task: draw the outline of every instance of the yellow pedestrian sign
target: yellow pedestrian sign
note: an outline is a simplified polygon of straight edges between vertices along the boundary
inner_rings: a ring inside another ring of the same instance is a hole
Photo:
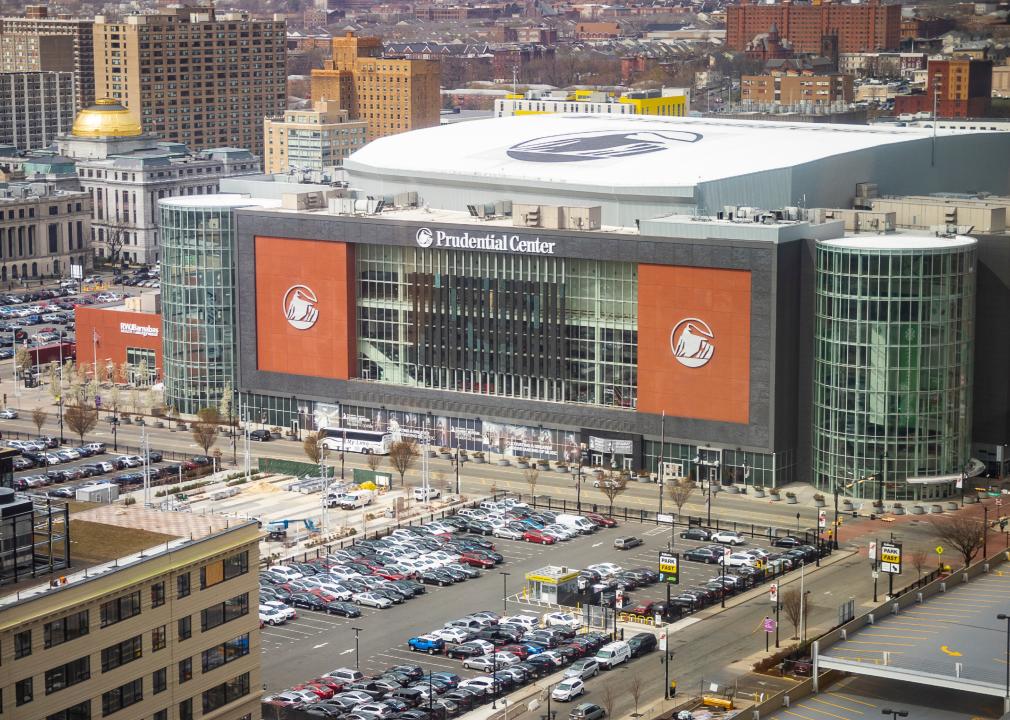
[[[936,546],[935,550],[938,555],[942,555],[945,549],[941,546]]]

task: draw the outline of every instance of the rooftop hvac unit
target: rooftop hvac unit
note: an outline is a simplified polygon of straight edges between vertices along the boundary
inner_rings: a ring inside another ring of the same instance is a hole
[[[495,214],[501,216],[511,216],[513,205],[511,200],[506,200],[502,201],[495,202]]]
[[[539,208],[534,208],[523,214],[523,223],[528,227],[538,227],[540,223],[540,212]]]
[[[398,207],[416,207],[418,204],[418,193],[415,191],[408,191],[397,194],[392,200],[391,204]]]

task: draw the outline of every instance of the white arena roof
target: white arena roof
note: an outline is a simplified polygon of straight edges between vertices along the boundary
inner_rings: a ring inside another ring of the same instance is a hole
[[[573,114],[539,114],[474,121],[450,128],[436,127],[377,139],[352,155],[345,165],[349,170],[364,169],[508,179],[517,183],[529,182],[570,183],[584,185],[634,187],[658,184],[681,186],[791,166],[857,150],[930,137],[930,131],[922,129],[760,121]]]
[[[601,205],[604,224],[634,227],[635,221],[672,213],[714,212],[730,204],[772,209],[790,206],[850,207],[857,183],[877,183],[880,194],[922,194],[941,191],[985,190],[1001,194],[1008,191],[1005,167],[1010,161],[1010,133],[986,133],[932,136],[929,129],[709,118],[570,114],[540,114],[481,120],[413,131],[373,140],[343,163],[352,187],[377,197],[417,190],[422,202],[433,208],[466,211],[468,205],[506,200],[552,205]]]

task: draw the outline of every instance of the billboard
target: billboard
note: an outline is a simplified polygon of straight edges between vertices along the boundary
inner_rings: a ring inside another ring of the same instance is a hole
[[[353,245],[341,242],[313,241],[256,236],[255,241],[256,322],[257,336],[257,369],[264,371],[333,379],[349,379],[355,375],[356,354],[354,264]]]
[[[751,280],[750,271],[661,265],[639,264],[638,293],[639,328],[638,381],[638,411],[696,419],[738,423],[749,423]]]

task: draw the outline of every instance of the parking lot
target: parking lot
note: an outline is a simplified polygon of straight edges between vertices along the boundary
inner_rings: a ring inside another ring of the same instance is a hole
[[[276,692],[341,666],[355,667],[355,660],[364,674],[373,675],[398,664],[414,664],[432,672],[452,672],[466,679],[483,673],[464,669],[461,663],[442,654],[430,655],[409,650],[407,639],[439,629],[447,622],[479,610],[491,610],[501,614],[533,614],[540,616],[557,608],[543,606],[524,597],[524,575],[550,564],[579,569],[600,562],[614,562],[626,568],[641,567],[656,570],[659,550],[666,550],[670,539],[670,527],[629,522],[554,545],[533,544],[521,541],[493,538],[496,550],[506,558],[502,564],[459,586],[440,587],[428,585],[426,594],[385,610],[362,608],[362,616],[351,620],[303,609],[298,610],[299,618],[282,626],[263,628],[263,673],[268,690]],[[700,584],[721,575],[719,566],[681,561],[681,588]],[[666,591],[661,582],[626,592],[626,609],[630,609],[642,601],[665,601]],[[634,534],[645,541],[631,551],[615,550],[614,539]],[[676,537],[673,548],[678,552],[710,543]],[[745,547],[758,546],[769,549],[768,541],[748,539]],[[592,700],[595,680],[588,682],[588,698]],[[357,647],[352,627],[359,628]],[[642,623],[641,630],[651,630]]]

